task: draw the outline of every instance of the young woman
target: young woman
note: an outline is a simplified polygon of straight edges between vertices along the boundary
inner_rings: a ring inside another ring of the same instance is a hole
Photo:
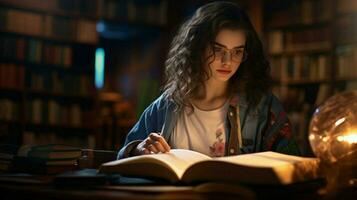
[[[125,145],[118,154],[118,158],[154,153],[166,153],[172,148],[180,148],[194,150],[213,157],[224,156],[270,150],[290,154],[300,154],[292,135],[290,123],[281,105],[275,96],[270,93],[271,78],[269,74],[270,68],[269,64],[263,53],[261,42],[246,13],[235,4],[228,2],[213,2],[200,7],[191,18],[184,23],[172,42],[166,63],[166,83],[163,94],[147,108],[127,136]]]

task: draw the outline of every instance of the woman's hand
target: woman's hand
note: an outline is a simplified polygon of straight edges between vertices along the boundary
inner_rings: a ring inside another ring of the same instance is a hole
[[[160,152],[164,153],[169,152],[171,148],[170,147],[163,137],[157,133],[150,133],[148,137],[140,143],[137,146],[133,153],[135,155],[141,155],[153,153],[160,153]]]

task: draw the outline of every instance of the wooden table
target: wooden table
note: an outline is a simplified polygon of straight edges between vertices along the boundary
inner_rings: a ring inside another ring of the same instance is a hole
[[[221,183],[203,183],[196,185],[188,186],[157,184],[138,184],[136,185],[132,182],[128,184],[122,183],[118,185],[103,184],[97,185],[67,186],[63,184],[59,186],[55,184],[52,177],[45,176],[23,177],[8,177],[0,175],[0,200],[29,199],[66,199],[85,200],[98,199],[102,200],[111,199],[168,199],[274,199],[289,199],[287,200],[297,199],[355,199],[357,196],[356,190],[352,188],[331,195],[321,194],[317,192],[321,186],[321,182],[307,183],[289,186],[250,186],[237,184]]]

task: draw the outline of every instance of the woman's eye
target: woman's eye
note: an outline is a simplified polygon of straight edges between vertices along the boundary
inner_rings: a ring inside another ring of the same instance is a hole
[[[233,52],[237,55],[242,55],[243,54],[243,50],[242,50],[238,49],[240,50],[236,50]]]
[[[221,52],[222,50],[222,49],[218,47],[214,47],[214,52]]]

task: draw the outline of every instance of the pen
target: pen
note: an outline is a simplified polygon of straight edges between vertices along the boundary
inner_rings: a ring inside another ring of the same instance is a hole
[[[165,124],[165,122],[162,127],[161,132],[159,134],[160,136],[164,136],[167,134],[164,134]],[[165,137],[163,138],[167,139]]]

